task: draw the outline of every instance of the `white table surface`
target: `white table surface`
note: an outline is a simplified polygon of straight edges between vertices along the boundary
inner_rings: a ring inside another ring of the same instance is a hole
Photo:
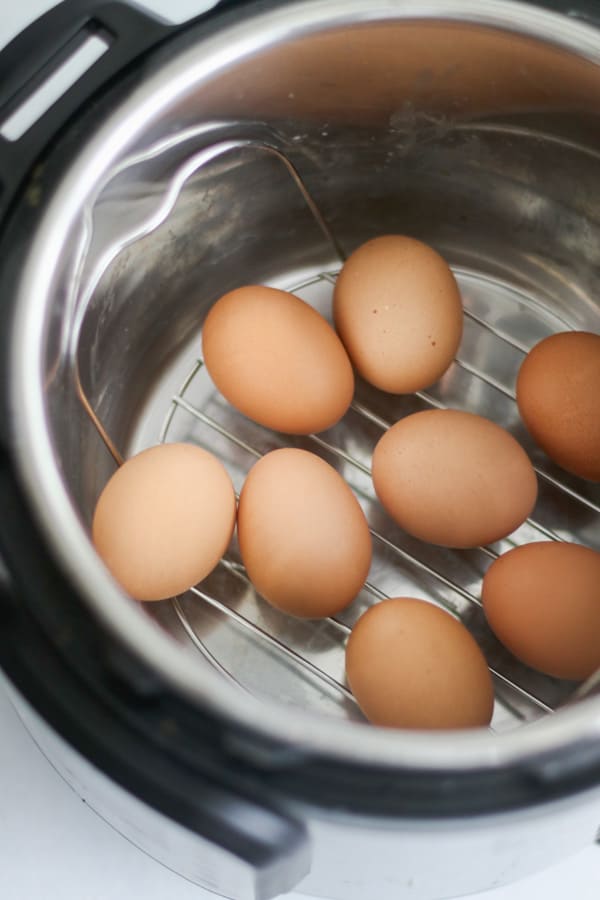
[[[214,895],[192,885],[146,856],[103,821],[69,788],[42,755],[25,730],[4,693],[0,689],[0,897],[4,900],[172,900],[214,900]],[[509,887],[479,895],[471,895],[475,900],[600,900],[600,846],[594,845],[545,872]],[[0,0],[0,47],[6,43],[30,21],[53,4],[51,0]],[[211,0],[138,0],[138,5],[147,7],[174,21],[181,21],[213,5]],[[300,894],[289,894],[287,900],[300,900]]]

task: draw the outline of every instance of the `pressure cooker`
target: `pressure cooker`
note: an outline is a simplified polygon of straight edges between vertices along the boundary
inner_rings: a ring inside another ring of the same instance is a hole
[[[537,674],[513,658],[488,631],[478,600],[482,575],[494,554],[534,539],[574,540],[600,550],[600,490],[558,469],[530,444],[541,495],[533,515],[517,533],[490,548],[454,552],[425,545],[394,528],[373,498],[368,510],[375,556],[369,583],[340,623],[295,620],[266,607],[250,586],[234,543],[207,581],[179,598],[143,606],[125,595],[98,558],[89,536],[95,499],[121,459],[160,441],[194,441],[222,458],[238,490],[255,459],[290,440],[242,418],[219,396],[202,366],[200,333],[205,315],[222,293],[246,283],[284,286],[326,313],[344,256],[373,235],[410,234],[437,248],[452,265],[465,305],[465,333],[457,358],[441,383],[414,396],[383,395],[360,381],[350,413],[333,430],[292,440],[333,463],[357,492],[369,495],[369,458],[378,428],[416,409],[448,406],[482,413],[527,440],[518,420],[512,388],[516,364],[536,341],[555,330],[600,330],[600,16],[593,2],[520,3],[509,0],[315,0],[224,2],[185,26],[170,26],[126,3],[66,0],[20,34],[0,55],[0,263],[2,367],[0,421],[0,663],[8,692],[42,749],[81,796],[131,841],[190,880],[231,898],[270,898],[290,890],[341,900],[456,897],[521,877],[595,840],[600,824],[600,698],[593,689]],[[493,674],[497,700],[491,729],[439,733],[382,729],[366,724],[343,680],[344,639],[358,612],[389,593],[419,595],[453,608],[478,640]],[[90,38],[101,45],[97,59],[34,124],[19,124],[19,111],[43,83]]]

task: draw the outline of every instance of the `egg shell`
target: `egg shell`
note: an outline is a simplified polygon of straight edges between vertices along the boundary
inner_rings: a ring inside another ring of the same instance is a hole
[[[389,429],[375,447],[372,463],[373,483],[380,501],[397,523],[411,535],[434,544],[456,548],[467,548],[491,543],[508,535],[529,516],[537,499],[537,482],[534,470],[524,450],[512,436],[498,425],[478,415],[454,410],[428,410],[407,416]]]
[[[235,523],[235,494],[231,479],[222,464],[207,451],[190,444],[174,443],[155,446],[128,459],[113,475],[100,494],[93,517],[92,534],[95,547],[114,577],[133,598],[144,601],[155,601],[179,594],[205,578],[220,560],[231,538]]]
[[[569,472],[592,481],[600,481],[600,335],[583,332],[565,332],[545,338],[529,352],[519,370],[516,395],[520,414],[529,432],[540,447],[557,463]]]
[[[346,650],[346,670],[349,685],[364,714],[374,724],[391,727],[421,729],[456,729],[489,725],[493,712],[494,696],[491,678],[485,659],[476,642],[464,625],[443,610],[426,601],[403,597],[381,601],[361,616],[351,633]]]
[[[432,248],[412,238],[396,235],[387,235],[370,240],[352,253],[339,273],[334,292],[334,316],[336,328],[357,371],[371,384],[387,392],[407,393],[425,388],[439,379],[450,365],[461,341],[463,325],[463,316],[460,292],[447,262]]]
[[[369,572],[372,549],[368,524],[356,498],[342,477],[322,459],[304,450],[285,448],[270,452],[254,465],[245,482],[240,496],[238,515],[238,536],[241,555],[250,579],[262,596],[274,606],[295,616],[312,618],[328,616],[338,612],[351,602],[360,590]]]
[[[262,286],[246,286],[224,295],[211,309],[204,323],[202,338],[204,362],[217,388],[233,406],[251,419],[271,429],[290,434],[304,434],[321,431],[334,425],[345,413],[351,402],[354,389],[354,375],[346,352],[336,333],[322,316],[308,304],[288,292]]]
[[[566,679],[585,679],[600,668],[600,553],[580,545],[563,542],[535,542],[512,549],[493,562],[484,577],[482,591],[483,608],[489,624],[500,641],[522,662],[544,673]]]

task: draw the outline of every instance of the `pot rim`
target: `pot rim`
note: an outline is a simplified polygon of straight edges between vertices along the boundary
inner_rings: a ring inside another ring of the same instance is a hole
[[[46,316],[58,259],[85,198],[116,160],[157,120],[160,113],[236,61],[291,38],[338,26],[385,21],[389,16],[406,20],[442,19],[511,30],[550,43],[600,65],[600,32],[569,17],[508,0],[492,0],[483,7],[479,0],[376,0],[367,5],[360,0],[300,0],[283,8],[246,5],[241,12],[216,14],[216,30],[198,24],[198,41],[155,71],[107,117],[88,140],[61,179],[47,205],[30,246],[15,297],[16,310],[11,338],[10,418],[18,473],[50,549],[85,604],[128,648],[161,673],[169,683],[189,699],[231,722],[274,741],[294,745],[298,750],[359,765],[443,771],[488,770],[519,765],[597,742],[600,737],[600,698],[590,698],[530,726],[499,736],[486,731],[433,733],[385,730],[323,717],[252,697],[237,690],[208,665],[201,678],[197,655],[178,644],[123,594],[98,558],[63,487],[50,436],[44,402],[42,366]]]

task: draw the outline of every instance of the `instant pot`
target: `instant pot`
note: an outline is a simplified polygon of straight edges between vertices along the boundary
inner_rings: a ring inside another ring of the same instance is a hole
[[[523,4],[506,0],[318,0],[225,2],[186,26],[169,26],[126,4],[65,1],[28,28],[0,56],[1,501],[0,662],[11,697],[39,745],[74,788],[127,838],[185,877],[229,898],[269,898],[290,890],[341,900],[455,897],[513,880],[595,840],[600,824],[600,698],[593,688],[537,675],[510,656],[487,629],[479,601],[481,578],[492,559],[511,546],[537,539],[574,540],[600,550],[600,490],[560,470],[529,442],[516,413],[513,382],[524,353],[545,335],[568,328],[600,332],[600,19],[592,2]],[[162,440],[192,440],[222,458],[238,491],[253,461],[289,440],[249,422],[230,408],[211,385],[201,358],[201,323],[216,298],[242,283],[287,287],[328,315],[332,288],[344,257],[367,238],[389,232],[412,234],[437,248],[452,265],[463,296],[466,330],[456,361],[438,384],[418,395],[385,396],[359,381],[351,411],[332,430],[291,440],[334,464],[359,496],[373,533],[374,561],[365,589],[341,618],[317,623],[289,619],[264,605],[249,585],[234,541],[217,570],[192,592],[169,601],[141,606],[125,596],[96,555],[88,534],[95,500],[122,458]],[[479,412],[511,430],[530,452],[538,477],[540,498],[531,518],[508,539],[486,548],[455,552],[420,544],[394,526],[374,499],[369,473],[371,451],[382,430],[408,412],[449,406]],[[366,725],[344,682],[343,641],[359,613],[382,597],[409,593],[428,598],[459,615],[484,649],[496,686],[496,706],[491,730],[433,733],[384,730]],[[92,36],[103,43],[103,54],[32,126],[15,129],[15,113],[40,84]]]

